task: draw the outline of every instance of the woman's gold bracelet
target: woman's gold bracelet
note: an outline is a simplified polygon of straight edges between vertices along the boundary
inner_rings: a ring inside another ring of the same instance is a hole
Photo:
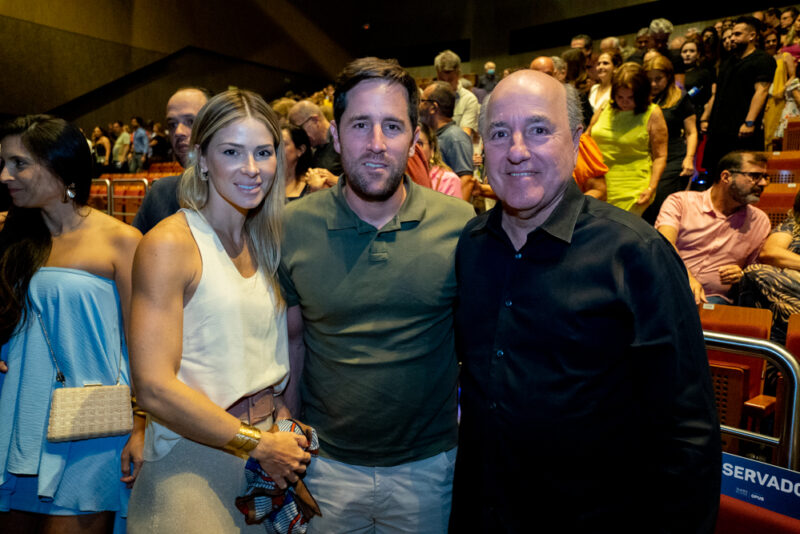
[[[248,458],[251,451],[257,447],[261,437],[261,431],[257,428],[251,425],[242,422],[237,433],[223,448],[223,450],[244,459]]]

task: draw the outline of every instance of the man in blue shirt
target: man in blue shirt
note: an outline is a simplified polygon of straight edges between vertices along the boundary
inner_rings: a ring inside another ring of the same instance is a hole
[[[130,120],[133,133],[133,154],[129,162],[129,172],[136,173],[143,169],[149,147],[149,138],[143,124],[141,117],[134,117]]]

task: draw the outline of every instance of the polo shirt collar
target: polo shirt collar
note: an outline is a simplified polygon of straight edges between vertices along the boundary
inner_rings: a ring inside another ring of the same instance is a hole
[[[717,211],[714,207],[711,197],[711,187],[702,193],[702,201],[701,208],[703,213],[707,213],[716,216],[726,217],[722,213]]]
[[[540,230],[568,244],[570,244],[577,221],[586,201],[584,196],[571,177],[565,189],[563,197],[551,215],[538,227],[529,234],[529,243],[531,234]],[[485,228],[508,239],[502,227],[502,203],[498,202],[496,208],[491,211],[488,216],[475,225],[471,232],[475,232]]]
[[[335,209],[327,210],[326,221],[328,230],[338,230],[354,228],[360,233],[374,232],[375,228],[358,217],[348,204],[344,195],[345,177],[342,173],[337,184],[331,189]],[[425,199],[419,190],[420,186],[414,183],[406,173],[403,179],[403,185],[406,189],[406,197],[397,214],[379,231],[383,232],[400,230],[403,223],[421,221],[424,215],[426,206]]]
[[[733,219],[746,217],[750,207],[746,204],[729,215],[726,215],[722,212],[715,209],[711,197],[711,193],[713,187],[706,190],[702,193],[701,207],[702,212],[722,219]]]

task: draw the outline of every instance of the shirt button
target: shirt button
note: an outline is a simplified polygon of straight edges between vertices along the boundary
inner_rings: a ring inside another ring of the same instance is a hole
[[[508,299],[504,301],[505,307],[511,307],[512,305],[512,301],[509,299]]]
[[[502,358],[504,355],[504,351],[501,349],[500,349],[496,351],[496,355],[498,358]]]
[[[522,258],[522,254],[520,253],[516,253],[514,256],[515,259],[520,259]]]

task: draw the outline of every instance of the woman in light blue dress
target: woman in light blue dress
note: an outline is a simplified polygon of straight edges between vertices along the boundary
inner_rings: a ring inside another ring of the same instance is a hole
[[[51,395],[56,386],[56,363],[64,376],[66,387],[80,387],[87,383],[115,384],[118,374],[124,384],[130,383],[124,331],[129,305],[133,255],[141,235],[137,230],[87,206],[92,173],[92,158],[85,139],[78,129],[55,117],[37,115],[19,118],[0,129],[1,182],[8,188],[13,203],[7,215],[0,218],[0,441],[0,532],[111,532],[116,517],[125,517],[129,489],[141,464],[144,422],[137,416],[133,435],[53,443],[46,439]]]

